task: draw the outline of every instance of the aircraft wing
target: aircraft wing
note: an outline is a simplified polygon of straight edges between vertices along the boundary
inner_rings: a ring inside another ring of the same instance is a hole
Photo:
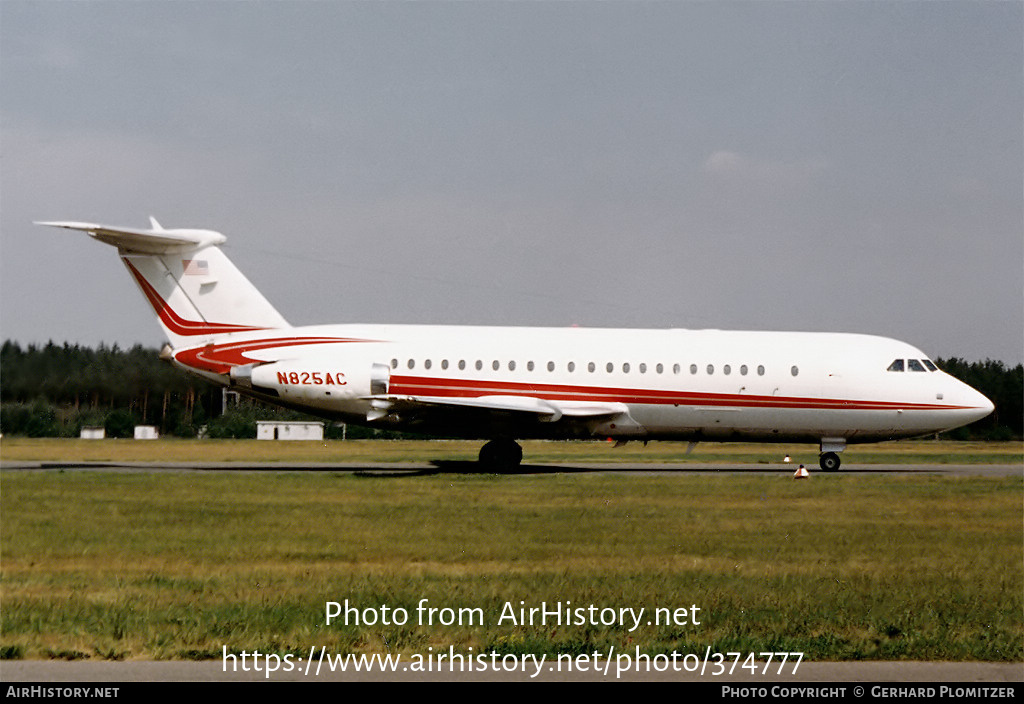
[[[622,403],[594,403],[551,400],[534,397],[501,395],[473,397],[469,398],[397,395],[377,395],[366,397],[372,407],[367,414],[367,421],[379,421],[391,417],[411,421],[418,420],[428,424],[457,417],[475,426],[513,426],[523,424],[548,423],[577,424],[597,435],[613,431],[623,435],[643,428],[630,417],[628,406]]]

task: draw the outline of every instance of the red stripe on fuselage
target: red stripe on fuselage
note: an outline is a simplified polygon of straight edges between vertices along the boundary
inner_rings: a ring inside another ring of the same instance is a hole
[[[234,366],[263,362],[245,354],[267,349],[344,343],[373,342],[377,341],[358,338],[320,337],[299,337],[297,338],[275,338],[221,343],[188,349],[175,353],[175,359],[182,364],[195,369],[226,375]]]
[[[713,393],[656,389],[644,389],[556,384],[538,384],[492,380],[461,379],[391,375],[388,393],[398,395],[468,398],[491,395],[509,395],[539,397],[550,400],[618,402],[632,404],[811,409],[834,410],[953,410],[967,408],[962,406],[881,401]]]

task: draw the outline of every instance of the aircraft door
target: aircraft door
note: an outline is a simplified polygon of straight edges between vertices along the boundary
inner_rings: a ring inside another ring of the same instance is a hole
[[[370,381],[370,395],[387,395],[389,385],[391,369],[389,365],[377,363],[373,363],[371,368]]]

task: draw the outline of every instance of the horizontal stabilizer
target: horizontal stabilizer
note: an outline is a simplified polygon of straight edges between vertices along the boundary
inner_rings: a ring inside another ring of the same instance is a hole
[[[79,222],[36,222],[35,224],[83,231],[98,240],[116,247],[124,254],[160,254],[199,249],[212,245],[223,244],[227,239],[221,234],[210,230],[188,229],[162,229],[155,220],[151,219],[154,229],[126,228]]]

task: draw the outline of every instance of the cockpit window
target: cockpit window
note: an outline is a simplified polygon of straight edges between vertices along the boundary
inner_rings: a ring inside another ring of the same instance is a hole
[[[904,359],[895,359],[890,365],[887,370],[891,372],[904,372]]]
[[[919,360],[913,359],[907,359],[908,370],[916,372],[926,372],[926,370]]]
[[[924,365],[928,368],[928,370],[933,372],[938,370],[934,363],[927,359],[923,359],[922,361]]]

